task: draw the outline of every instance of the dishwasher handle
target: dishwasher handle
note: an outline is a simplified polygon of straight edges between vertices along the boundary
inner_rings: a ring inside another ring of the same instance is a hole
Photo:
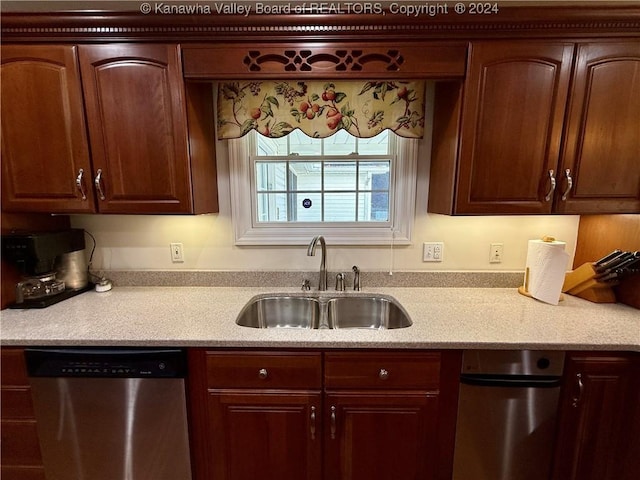
[[[560,386],[562,377],[558,376],[524,375],[485,374],[461,374],[460,380],[462,384],[483,387],[498,387],[521,388],[556,388]]]

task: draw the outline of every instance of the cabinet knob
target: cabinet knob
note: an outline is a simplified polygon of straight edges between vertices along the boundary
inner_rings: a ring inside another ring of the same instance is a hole
[[[80,192],[82,200],[87,200],[86,193],[84,185],[84,169],[80,168],[77,175],[75,183],[77,188]]]
[[[554,192],[556,188],[556,183],[555,174],[554,170],[549,170],[548,174],[549,176],[550,184],[550,188],[545,197],[545,201],[549,202],[552,198]]]
[[[379,378],[382,380],[387,380],[389,376],[389,371],[383,368],[379,370]]]
[[[268,373],[267,369],[263,368],[261,368],[258,373],[258,377],[261,379],[265,379],[268,378]]]
[[[573,180],[571,175],[571,171],[570,169],[566,169],[565,171],[565,175],[567,180],[567,186],[565,190],[562,195],[561,200],[566,201],[568,197],[568,195],[571,190],[573,186]]]

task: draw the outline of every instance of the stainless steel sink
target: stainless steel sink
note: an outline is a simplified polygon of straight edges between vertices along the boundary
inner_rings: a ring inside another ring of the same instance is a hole
[[[320,307],[318,299],[306,297],[284,296],[257,297],[248,302],[240,313],[236,321],[237,325],[256,328],[291,328],[314,329],[318,328],[320,317]]]
[[[254,297],[244,307],[235,322],[241,326],[256,328],[290,328],[313,329],[325,328],[342,329],[391,329],[404,328],[412,325],[410,318],[402,306],[392,297],[380,295],[332,296],[325,295],[311,296],[298,296],[287,294],[274,294]]]
[[[366,329],[391,329],[404,328],[413,324],[403,308],[394,300],[386,297],[374,296],[357,296],[355,297],[340,297],[330,299],[327,303],[328,324],[330,328],[345,329],[361,328]]]

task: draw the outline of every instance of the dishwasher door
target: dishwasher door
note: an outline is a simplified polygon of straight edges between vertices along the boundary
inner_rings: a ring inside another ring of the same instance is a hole
[[[153,362],[166,372],[172,360],[144,357],[129,359],[108,356],[96,361],[95,357],[67,356],[66,351],[61,362],[60,355],[44,358],[42,365],[53,365],[57,373],[47,372],[42,376],[31,376],[30,380],[44,467],[47,480],[191,480],[191,473],[184,378],[155,378]],[[57,375],[80,375],[67,377]]]
[[[561,373],[564,356],[563,352],[499,352],[509,360],[498,366],[480,357],[477,365],[478,352],[473,352],[473,360],[463,360],[463,372],[461,379],[454,459],[454,480],[539,480],[548,479],[550,474],[556,426],[556,419],[560,390]],[[519,361],[534,363],[519,365],[516,357],[524,355]]]

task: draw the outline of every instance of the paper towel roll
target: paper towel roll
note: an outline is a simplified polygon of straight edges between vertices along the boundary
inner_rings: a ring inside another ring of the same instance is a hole
[[[558,241],[546,241],[538,239],[539,240],[529,240],[528,245],[525,274],[525,288],[532,297],[547,303],[555,305],[559,303],[560,296],[569,258],[569,254],[565,252],[566,242]]]

